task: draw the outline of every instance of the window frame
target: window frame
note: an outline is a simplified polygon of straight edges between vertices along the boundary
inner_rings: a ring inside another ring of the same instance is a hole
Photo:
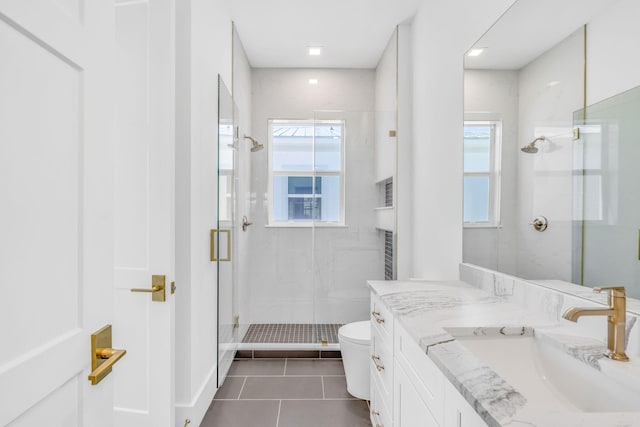
[[[346,185],[345,181],[346,171],[346,119],[268,119],[268,187],[267,191],[268,209],[268,215],[266,227],[346,227],[345,211],[346,193]],[[315,194],[315,177],[340,177],[340,193],[339,197],[340,205],[339,213],[340,217],[338,221],[328,221],[319,219],[274,221],[274,180],[275,176],[292,177],[312,177],[313,189],[309,197],[323,199],[322,194]],[[297,170],[273,171],[273,124],[280,125],[284,124],[299,125],[311,125],[314,129],[312,136],[312,170]],[[315,126],[319,124],[338,124],[342,126],[341,139],[341,159],[339,171],[319,171],[315,169],[316,139]]]
[[[489,171],[485,172],[469,172],[465,171],[464,162],[464,135],[463,138],[463,228],[497,228],[501,227],[501,211],[500,207],[501,195],[501,183],[502,137],[502,120],[464,120],[463,127],[472,126],[488,125],[492,127],[490,141],[490,151],[489,156],[490,160]],[[489,183],[488,217],[488,221],[464,221],[464,179],[467,177],[489,177]]]

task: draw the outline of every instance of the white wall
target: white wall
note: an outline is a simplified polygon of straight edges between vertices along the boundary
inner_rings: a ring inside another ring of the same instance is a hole
[[[412,171],[413,161],[412,153],[413,111],[413,67],[411,26],[409,22],[398,25],[397,32],[397,94],[398,98],[397,117],[398,134],[397,138],[396,197],[397,204],[396,209],[396,264],[397,268],[396,275],[399,280],[409,279],[412,275],[412,246],[413,236],[412,223],[414,214],[413,209],[413,190],[415,185]]]
[[[502,122],[502,155],[501,172],[500,227],[466,227],[463,231],[463,261],[515,275],[516,253],[513,249],[517,244],[516,238],[517,186],[517,159],[520,152],[518,136],[518,72],[507,70],[464,70],[464,120],[496,120]]]
[[[412,22],[413,90],[413,174],[412,263],[412,276],[431,279],[453,279],[458,277],[458,264],[462,258],[462,180],[463,54],[514,0],[502,0],[490,2],[438,0],[424,4]]]
[[[177,3],[176,42],[177,79],[176,88],[176,286],[176,425],[184,425],[185,418],[190,418],[194,426],[198,425],[210,403],[216,389],[216,351],[217,329],[216,265],[209,261],[209,230],[216,228],[217,165],[217,74],[221,74],[228,86],[231,81],[231,21],[228,0],[184,0]]]
[[[636,0],[617,0],[605,12],[589,22],[587,29],[587,106],[629,89],[640,85],[640,57],[639,53],[640,27],[637,22],[640,17],[640,3]]]
[[[268,119],[305,119],[334,117],[346,119],[346,228],[289,228],[265,227],[267,218],[267,149],[251,154],[251,190],[255,197],[252,201],[252,219],[254,223],[249,232],[250,256],[249,286],[252,323],[277,322],[289,323],[330,322],[348,322],[367,318],[368,298],[365,279],[382,278],[382,261],[377,232],[374,227],[373,210],[376,204],[374,149],[374,70],[308,69],[253,69],[252,124],[253,136],[264,144],[268,143],[267,127]],[[318,78],[318,86],[308,85],[308,78]]]

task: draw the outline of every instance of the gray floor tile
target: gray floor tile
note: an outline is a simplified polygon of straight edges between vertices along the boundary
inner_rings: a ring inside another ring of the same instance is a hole
[[[285,374],[288,375],[344,375],[344,370],[342,360],[322,360],[318,359],[314,360],[304,360],[288,359]]]
[[[356,399],[348,393],[347,389],[346,380],[344,376],[323,376],[324,389],[324,393],[325,399]]]
[[[258,426],[271,427],[275,427],[277,422],[279,405],[279,401],[230,401],[214,400],[212,404],[205,415],[200,427],[254,427]]]
[[[224,382],[222,386],[217,391],[213,399],[238,399],[241,390],[244,383],[246,377],[227,377]]]
[[[230,369],[228,375],[233,376],[265,375],[284,375],[284,371],[285,359],[277,359],[273,360],[235,360],[232,364]]]
[[[358,400],[315,400],[303,401],[283,400],[281,405],[279,423],[277,427],[370,427],[369,411],[366,401]]]
[[[239,399],[323,399],[321,377],[317,376],[315,377],[248,377]]]

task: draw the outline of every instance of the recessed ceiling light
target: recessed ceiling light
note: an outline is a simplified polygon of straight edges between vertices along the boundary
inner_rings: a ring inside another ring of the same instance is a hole
[[[557,85],[560,84],[560,81],[551,81],[547,83],[547,86],[552,87]]]
[[[317,85],[318,83],[318,79],[312,78],[308,80],[309,84],[312,85]]]
[[[308,55],[311,56],[317,56],[321,55],[322,49],[321,47],[308,47]]]
[[[467,56],[472,57],[478,56],[484,52],[485,48],[473,48],[475,49],[471,49],[468,53]]]

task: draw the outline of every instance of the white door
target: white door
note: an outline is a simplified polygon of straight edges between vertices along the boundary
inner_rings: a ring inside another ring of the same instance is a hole
[[[118,330],[115,345],[127,349],[128,363],[122,365],[115,383],[115,427],[173,427],[174,417],[174,296],[171,292],[171,283],[174,279],[174,236],[173,232],[174,192],[174,5],[172,0],[115,0],[116,71],[115,200],[115,260],[114,279],[115,313],[114,328]],[[132,288],[151,289],[153,275],[165,275],[166,297],[165,302],[153,301],[151,293],[131,293]]]
[[[0,426],[109,427],[113,425],[113,386],[121,366],[127,363],[127,355],[114,366],[112,374],[94,387],[87,379],[90,372],[90,334],[113,321],[113,203],[112,136],[113,108],[110,66],[113,62],[113,6],[106,2],[90,0],[0,0]],[[117,337],[121,331],[114,327],[113,334]]]

